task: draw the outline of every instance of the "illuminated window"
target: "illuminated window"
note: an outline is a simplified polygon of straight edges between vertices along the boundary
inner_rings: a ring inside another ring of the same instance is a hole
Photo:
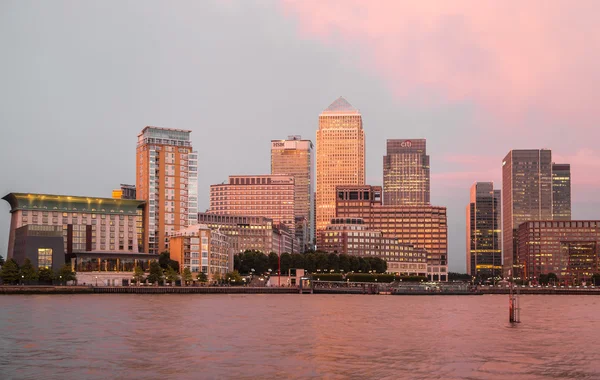
[[[38,267],[41,268],[51,268],[52,266],[52,249],[48,248],[38,248]]]

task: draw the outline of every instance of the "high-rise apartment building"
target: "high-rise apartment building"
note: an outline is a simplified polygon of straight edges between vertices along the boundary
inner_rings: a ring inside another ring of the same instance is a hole
[[[571,220],[571,179],[570,164],[552,164],[552,181],[553,203],[553,220]]]
[[[136,160],[136,199],[147,201],[147,216],[144,227],[147,232],[147,240],[144,244],[144,251],[156,254],[168,250],[169,238],[170,234],[180,229],[197,223],[198,201],[198,174],[197,170],[198,158],[197,153],[193,151],[190,137],[191,131],[187,130],[169,129],[149,126],[143,129],[138,138]]]
[[[502,164],[502,175],[503,181],[502,185],[503,251],[503,270],[504,276],[508,276],[508,271],[512,269],[514,276],[520,276],[523,263],[517,262],[517,249],[518,245],[517,230],[519,225],[530,220],[552,220],[553,208],[552,163],[551,150],[545,149],[535,150],[512,150],[505,157]]]
[[[316,144],[317,153],[316,162],[316,231],[323,230],[335,216],[336,198],[336,185],[362,185],[365,181],[365,136],[360,112],[347,102],[344,98],[340,97],[319,115],[319,126]]]
[[[467,237],[466,251],[467,263],[467,273],[475,277],[485,279],[502,275],[501,227],[501,190],[494,190],[493,182],[478,182],[472,185],[470,192],[470,202],[466,209]]]
[[[302,242],[305,247],[311,242],[311,228],[314,218],[312,214],[313,194],[312,165],[313,143],[309,140],[302,140],[300,136],[288,136],[288,140],[271,140],[271,174],[294,175],[295,187],[294,193],[295,199],[296,235]]]
[[[414,139],[410,140],[402,139],[387,139],[387,152],[383,159],[384,195],[384,205],[409,205],[413,206],[426,205],[430,205],[430,162],[429,157],[426,153],[426,139]]]
[[[272,220],[274,224],[284,224],[294,232],[296,227],[295,212],[295,183],[294,176],[288,175],[257,175],[253,176],[229,176],[228,183],[212,185],[210,187],[210,214],[228,215],[262,216]]]
[[[384,237],[396,238],[400,244],[410,244],[427,251],[427,276],[434,281],[447,281],[448,268],[447,213],[445,207],[427,205],[417,206],[397,206],[383,205],[381,201],[381,187],[365,185],[359,186],[345,186],[337,186],[336,217],[341,218],[361,218],[369,228],[383,232]]]

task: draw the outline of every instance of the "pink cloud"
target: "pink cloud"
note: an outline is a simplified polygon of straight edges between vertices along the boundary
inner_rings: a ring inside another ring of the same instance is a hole
[[[283,0],[283,10],[286,15],[296,19],[301,37],[315,39],[325,44],[343,49],[358,59],[363,68],[380,76],[397,96],[414,100],[430,101],[430,97],[441,97],[451,101],[471,101],[500,117],[523,117],[534,114],[549,119],[559,118],[566,123],[587,127],[597,126],[600,121],[600,107],[596,106],[600,93],[600,36],[597,25],[600,3],[592,0],[469,1],[465,0],[441,1]]]

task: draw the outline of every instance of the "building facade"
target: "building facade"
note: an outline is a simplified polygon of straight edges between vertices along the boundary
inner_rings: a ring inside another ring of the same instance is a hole
[[[347,102],[344,98],[340,97],[319,115],[319,127],[317,131],[316,150],[316,231],[324,230],[335,215],[336,193],[336,185],[362,185],[365,181],[365,136],[360,112]]]
[[[119,253],[132,253],[140,252],[143,247],[144,236],[143,223],[144,201],[45,194],[11,193],[2,198],[11,205],[11,225],[9,235],[9,244],[7,257],[12,258],[15,250],[16,232],[20,227],[33,225],[46,226],[53,226],[60,228],[63,241],[63,253],[98,251],[107,251]],[[36,227],[29,227],[31,231]]]
[[[190,137],[191,131],[154,127],[145,127],[138,136],[136,160],[136,198],[147,202],[147,216],[144,227],[147,232],[147,239],[144,243],[144,251],[155,254],[168,250],[169,235],[180,229],[197,223],[198,201],[198,174],[197,170],[198,160],[197,153],[193,151]]]
[[[383,159],[384,197],[384,205],[406,205],[417,206],[430,204],[430,162],[429,157],[426,153],[426,139],[387,139],[387,152]]]
[[[555,273],[560,280],[570,284],[579,284],[590,280],[592,275],[599,272],[600,244],[600,221],[551,221],[537,220],[523,223],[518,227],[519,240],[518,261],[523,264],[523,277],[529,281],[536,282],[539,278],[539,274]]]
[[[189,268],[191,272],[202,272],[206,274],[211,282],[217,276],[223,277],[228,272],[233,271],[233,249],[231,245],[230,237],[218,230],[214,230],[203,224],[197,224],[174,232],[170,238],[170,258],[180,263],[179,269],[183,273],[184,268]]]
[[[428,276],[432,281],[447,281],[448,271],[448,237],[446,208],[437,206],[393,206],[383,205],[381,199],[381,186],[374,186],[365,185],[361,186],[337,186],[336,217],[341,218],[361,218],[369,228],[381,231],[385,237],[396,238],[400,244],[410,244],[427,252]]]
[[[392,272],[400,275],[421,276],[427,276],[427,252],[412,245],[399,243],[398,239],[384,236],[383,232],[368,228],[362,219],[356,218],[334,218],[326,228],[319,232],[318,241],[319,249],[324,251],[363,257],[369,256],[378,257],[386,261],[387,265],[387,272]]]
[[[133,200],[137,199],[136,196],[136,189],[135,185],[133,185],[121,184],[119,189],[116,189],[112,191],[112,198],[117,199],[129,199]]]
[[[503,252],[503,276],[507,276],[512,269],[512,275],[518,277],[521,273],[522,263],[517,261],[518,236],[517,231],[519,225],[529,220],[552,220],[553,210],[552,162],[551,151],[546,149],[537,150],[512,150],[505,157],[502,164],[502,194],[503,242],[502,246]]]
[[[301,242],[295,236],[294,231],[283,225],[275,225],[271,219],[259,216],[220,215],[209,213],[199,213],[198,218],[200,223],[205,224],[212,229],[217,229],[231,238],[230,242],[234,253],[243,252],[247,250],[253,250],[262,252],[267,254],[273,252],[280,254],[285,252],[292,253],[298,253],[302,252]]]
[[[209,213],[223,215],[235,215],[260,216],[271,219],[276,224],[283,224],[294,231],[296,226],[295,213],[295,185],[294,176],[286,175],[257,175],[253,176],[230,176],[227,184],[210,185],[210,206]]]
[[[289,136],[287,140],[271,140],[271,174],[290,175],[294,176],[294,192],[295,202],[294,200],[296,223],[296,230],[297,236],[303,243],[306,247],[311,243],[312,239],[310,232],[314,217],[312,212],[313,208],[313,179],[312,175],[313,149],[313,143],[309,140],[302,140],[300,136]]]
[[[467,267],[467,273],[474,277],[485,279],[502,275],[501,225],[501,190],[494,190],[493,182],[478,182],[472,185],[470,192],[470,202],[466,209],[467,239],[466,249]]]
[[[553,220],[571,220],[571,179],[570,164],[552,164],[552,182],[553,204]]]

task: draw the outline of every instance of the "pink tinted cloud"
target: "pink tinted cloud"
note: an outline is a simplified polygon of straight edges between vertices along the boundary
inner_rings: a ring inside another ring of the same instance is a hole
[[[534,114],[552,119],[557,117],[570,124],[592,127],[600,122],[600,108],[597,103],[600,96],[600,35],[597,24],[600,2],[593,0],[573,0],[483,1],[476,0],[432,1],[301,0],[283,0],[283,10],[286,15],[297,19],[300,36],[315,39],[325,44],[344,49],[358,59],[363,68],[380,76],[396,96],[419,100],[420,93],[455,101],[471,101],[498,115],[511,118]]]

